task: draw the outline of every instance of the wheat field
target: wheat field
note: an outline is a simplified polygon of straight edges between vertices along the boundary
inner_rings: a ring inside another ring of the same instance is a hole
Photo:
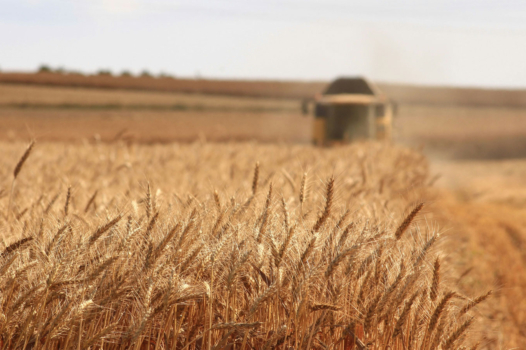
[[[475,321],[472,312],[491,292],[472,298],[452,289],[442,274],[444,249],[438,227],[426,219],[425,190],[429,182],[427,161],[421,154],[401,147],[376,143],[361,143],[328,149],[299,145],[243,143],[206,143],[147,145],[120,142],[108,143],[39,143],[28,146],[18,142],[2,144],[0,203],[2,235],[0,262],[0,345],[6,349],[452,349],[477,346],[477,339],[468,331]]]

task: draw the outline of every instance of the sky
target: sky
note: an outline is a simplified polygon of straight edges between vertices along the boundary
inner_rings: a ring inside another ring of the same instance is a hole
[[[299,80],[329,80],[338,76],[362,75],[380,82],[457,86],[526,88],[526,1],[492,0],[200,0],[0,0],[0,71],[33,71],[42,64],[90,73],[106,68],[117,74],[125,70],[137,73],[146,70],[154,74],[165,73],[181,77]]]

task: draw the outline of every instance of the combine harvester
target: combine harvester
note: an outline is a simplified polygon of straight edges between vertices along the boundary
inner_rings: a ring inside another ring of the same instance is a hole
[[[365,139],[390,140],[391,136],[394,105],[379,89],[376,85],[363,78],[338,78],[329,85],[323,94],[316,95],[313,100],[305,101],[302,108],[305,115],[312,109],[315,117],[313,135],[313,142],[318,145],[331,145]],[[314,108],[309,108],[312,103]]]

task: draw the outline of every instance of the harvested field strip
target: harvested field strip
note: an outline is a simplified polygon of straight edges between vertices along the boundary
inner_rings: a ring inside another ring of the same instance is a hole
[[[281,99],[246,97],[221,96],[152,91],[112,90],[91,88],[73,88],[21,85],[0,84],[0,108],[59,109],[140,109],[167,110],[177,110],[254,111],[300,111],[300,100],[292,99]]]
[[[0,109],[0,139],[10,139],[31,136],[40,141],[77,141],[81,139],[111,141],[122,139],[148,143],[155,142],[193,142],[197,140],[223,141],[258,140],[265,142],[311,142],[311,118],[306,118],[298,113],[258,113],[231,111],[227,112],[171,111],[99,110],[68,110]]]
[[[35,74],[27,73],[0,73],[0,82],[15,84],[35,84],[49,86],[88,87],[96,88],[142,90],[172,91],[186,93],[194,93],[218,95],[287,98],[301,98],[310,97],[314,94],[320,92],[326,86],[326,82],[299,82],[277,81],[260,81],[184,79],[144,77],[119,77],[98,75],[94,76],[86,76],[78,74],[66,74],[44,73]]]
[[[328,149],[305,146],[206,143],[158,145],[116,144],[37,144],[27,152],[24,144],[4,144],[1,162],[0,222],[4,231],[0,262],[0,285],[3,291],[0,307],[0,340],[5,348],[43,347],[47,349],[80,348],[157,348],[214,349],[229,348],[360,349],[455,348],[473,343],[467,332],[473,321],[471,314],[476,305],[459,297],[439,276],[440,232],[424,222],[425,208],[420,205],[428,179],[428,167],[424,156],[406,149],[375,143],[366,143]]]
[[[66,104],[48,104],[26,103],[11,103],[7,104],[0,104],[0,109],[18,109],[41,110],[108,110],[163,111],[191,111],[214,112],[231,112],[260,113],[299,112],[299,107],[282,107],[248,106],[244,107],[224,106],[192,105],[182,104],[166,105],[130,104]]]

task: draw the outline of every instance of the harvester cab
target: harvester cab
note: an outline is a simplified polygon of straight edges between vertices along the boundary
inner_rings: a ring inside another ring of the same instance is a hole
[[[377,86],[363,78],[339,78],[332,82],[323,93],[315,96],[310,103],[303,103],[302,109],[305,114],[314,113],[313,143],[320,145],[328,145],[349,142],[362,139],[370,139],[387,140],[391,138],[392,127],[393,105]],[[307,108],[311,103],[313,108]]]

